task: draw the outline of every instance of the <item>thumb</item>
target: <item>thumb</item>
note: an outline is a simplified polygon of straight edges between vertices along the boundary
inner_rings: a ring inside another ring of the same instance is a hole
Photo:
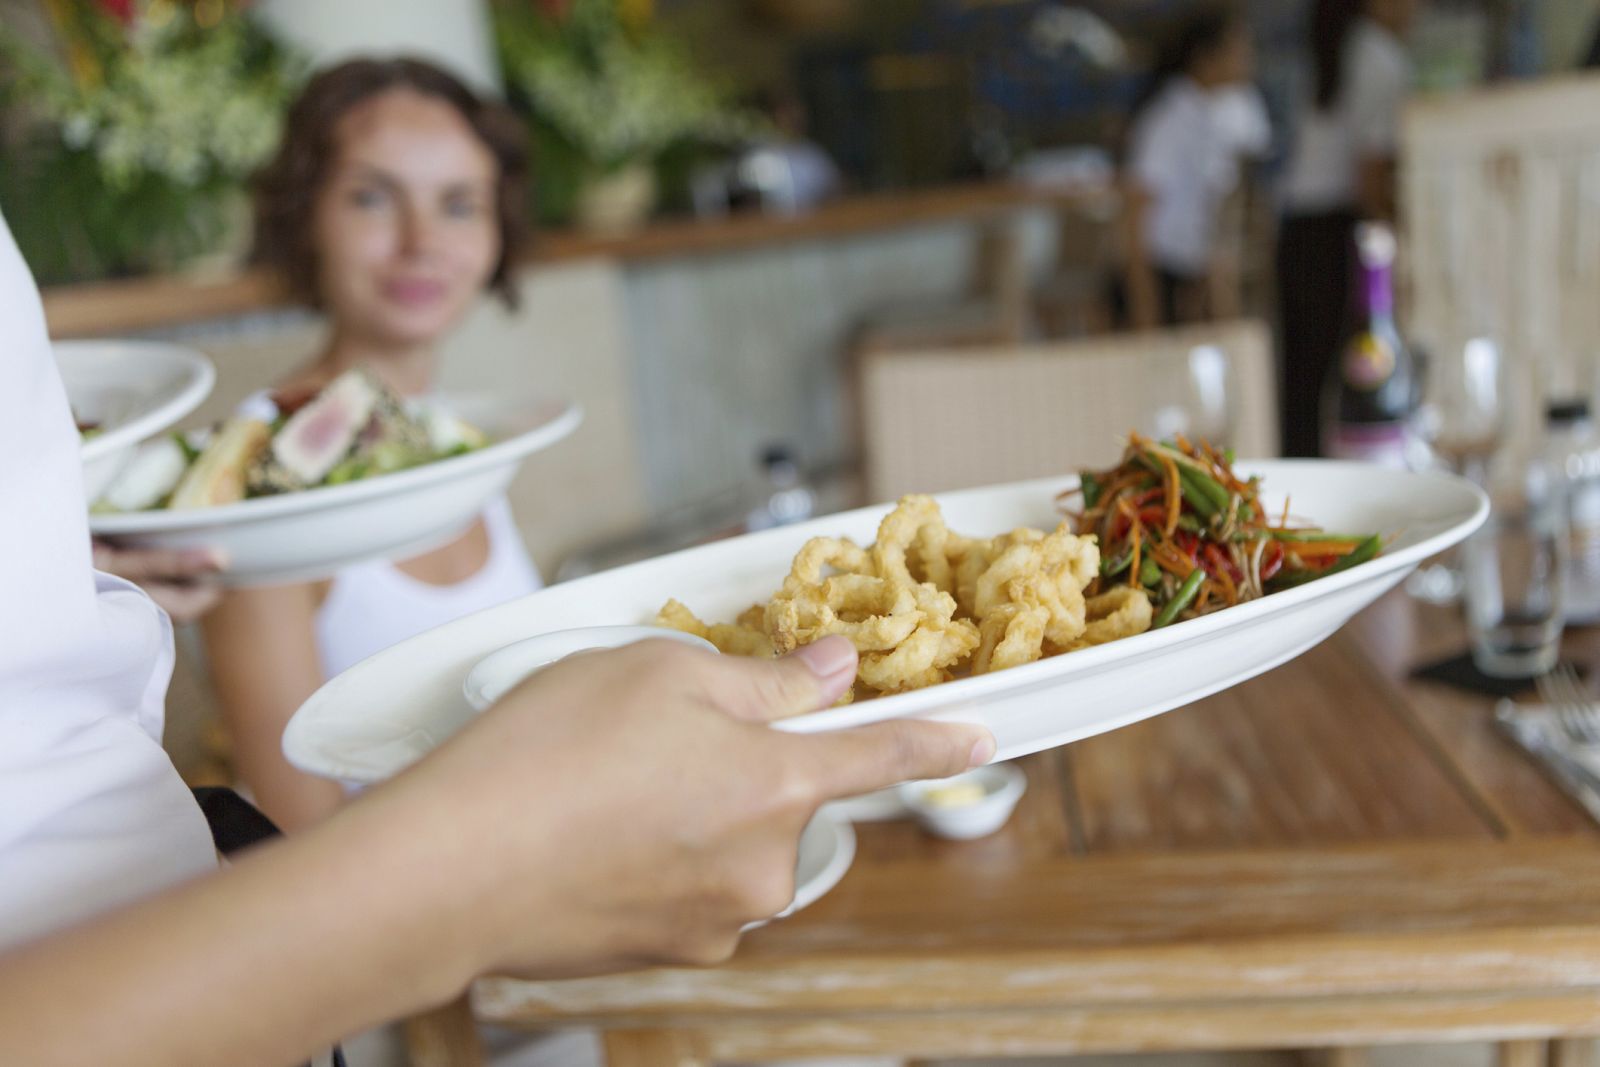
[[[835,636],[822,639],[776,661],[724,656],[712,661],[714,666],[706,680],[709,700],[733,717],[754,722],[765,722],[814,711],[832,704],[854,683],[858,654],[848,639]]]

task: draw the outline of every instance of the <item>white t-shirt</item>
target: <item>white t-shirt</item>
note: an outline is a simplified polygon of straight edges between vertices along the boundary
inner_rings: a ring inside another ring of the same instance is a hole
[[[1250,86],[1234,86],[1209,92],[1187,77],[1174,78],[1147,106],[1133,126],[1129,140],[1128,171],[1152,199],[1144,220],[1144,244],[1155,265],[1182,275],[1199,276],[1208,270],[1215,243],[1220,206],[1239,184],[1239,157],[1264,153],[1271,134],[1259,93]]]
[[[167,617],[134,586],[92,570],[77,434],[51,353],[37,292],[4,222],[0,217],[0,949],[165,888],[216,866],[212,841],[201,813],[162,749],[163,701],[172,664],[172,632]]]
[[[1393,158],[1397,152],[1401,108],[1412,81],[1412,65],[1403,43],[1379,24],[1363,17],[1352,28],[1342,51],[1340,92],[1329,109],[1318,109],[1309,93],[1301,104],[1302,119],[1281,193],[1285,210],[1289,214],[1305,214],[1351,208],[1355,205],[1358,170],[1362,159]]]

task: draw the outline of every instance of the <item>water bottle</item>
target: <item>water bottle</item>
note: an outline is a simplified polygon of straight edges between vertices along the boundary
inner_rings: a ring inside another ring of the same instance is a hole
[[[746,515],[746,530],[756,531],[803,521],[811,517],[815,509],[815,495],[802,477],[799,466],[791,449],[783,444],[771,444],[760,452],[759,464],[763,477],[762,500]]]
[[[1546,459],[1559,479],[1568,525],[1568,550],[1564,581],[1567,622],[1574,624],[1600,624],[1600,439],[1587,398],[1552,401],[1546,407]]]

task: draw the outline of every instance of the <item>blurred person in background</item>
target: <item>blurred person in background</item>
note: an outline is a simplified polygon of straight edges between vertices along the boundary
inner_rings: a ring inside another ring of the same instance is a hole
[[[526,156],[521,125],[499,105],[481,99],[450,74],[420,61],[351,60],[314,77],[287,115],[283,144],[257,183],[257,254],[328,319],[327,341],[321,352],[273,389],[245,401],[268,421],[277,414],[270,396],[307,396],[352,367],[365,366],[403,398],[426,398],[435,387],[440,345],[487,289],[514,305],[513,266],[523,237]],[[381,649],[438,625],[536,590],[541,581],[502,498],[457,541],[405,562],[372,561],[350,566],[327,581],[233,590],[202,621],[209,665],[231,741],[234,770],[261,809],[287,832],[300,829],[331,813],[345,797],[339,784],[302,774],[283,759],[280,739],[292,713],[327,679]]]
[[[1219,267],[1219,229],[1225,203],[1240,186],[1242,157],[1264,155],[1271,142],[1264,104],[1252,84],[1254,57],[1249,28],[1241,13],[1228,6],[1206,7],[1188,19],[1170,45],[1131,115],[1123,178],[1123,236],[1125,268],[1112,300],[1123,324],[1140,330],[1214,317],[1213,274]]]
[[[1395,170],[1401,107],[1412,82],[1412,66],[1403,40],[1414,17],[1414,0],[1315,0],[1310,35],[1311,91],[1298,109],[1301,116],[1284,179],[1277,270],[1280,323],[1280,399],[1284,453],[1292,457],[1320,454],[1319,399],[1348,323],[1354,280],[1354,226],[1361,219],[1392,220],[1395,208]]]

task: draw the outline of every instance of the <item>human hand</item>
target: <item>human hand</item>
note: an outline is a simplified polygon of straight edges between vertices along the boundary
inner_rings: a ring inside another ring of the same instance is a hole
[[[856,656],[848,641],[830,637],[776,663],[722,656],[668,642],[645,642],[619,651],[580,655],[540,672],[418,766],[369,798],[375,805],[399,805],[421,839],[451,842],[443,860],[459,899],[457,940],[475,945],[472,968],[560,978],[665,963],[710,964],[729,957],[745,923],[774,916],[793,900],[798,838],[820,804],[910,779],[946,777],[993,758],[994,740],[983,727],[899,720],[830,733],[793,734],[771,729],[768,722],[830,705],[854,680]]]
[[[96,569],[121,577],[138,585],[177,623],[193,622],[214,607],[221,597],[222,589],[218,576],[226,561],[218,551],[204,548],[177,549],[116,546],[96,540],[93,546],[93,559]]]

